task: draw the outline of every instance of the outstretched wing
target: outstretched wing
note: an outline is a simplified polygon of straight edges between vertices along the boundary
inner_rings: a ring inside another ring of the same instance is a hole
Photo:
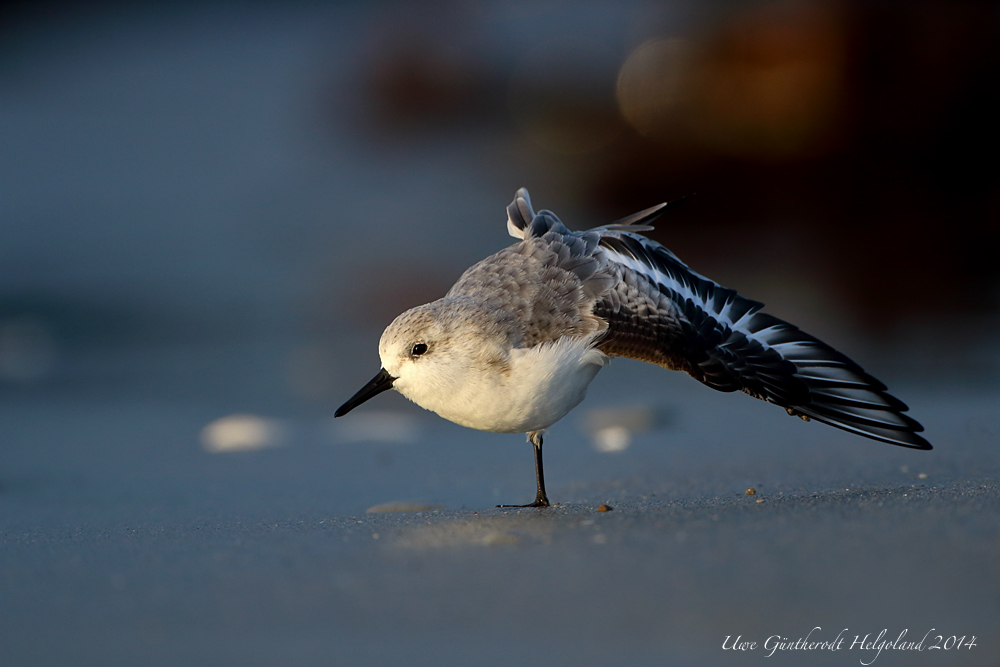
[[[741,391],[785,408],[792,414],[808,417],[857,434],[897,445],[930,450],[931,446],[917,434],[924,428],[905,413],[908,406],[886,392],[886,386],[868,374],[855,362],[816,338],[761,310],[762,305],[695,273],[657,242],[625,231],[603,230],[599,244],[606,260],[618,267],[619,285],[595,305],[595,313],[609,322],[609,331],[599,346],[605,353],[641,359],[685,371],[708,386],[721,391]]]
[[[508,229],[513,236],[529,241],[541,239],[550,244],[570,239],[579,244],[578,257],[592,257],[599,265],[593,274],[602,278],[594,286],[593,314],[608,325],[597,347],[607,354],[632,358],[687,372],[706,385],[721,391],[740,391],[786,408],[792,414],[807,417],[866,437],[907,447],[930,449],[930,444],[918,434],[924,428],[905,413],[908,406],[888,393],[884,385],[843,354],[791,324],[761,311],[763,306],[692,271],[665,247],[634,232],[650,230],[648,223],[662,212],[663,204],[605,226],[584,232],[570,232],[550,212],[533,213],[527,191],[521,188],[508,209]]]

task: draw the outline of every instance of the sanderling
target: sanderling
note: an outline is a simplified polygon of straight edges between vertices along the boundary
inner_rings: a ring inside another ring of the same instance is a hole
[[[649,224],[668,204],[662,204],[590,231],[572,232],[550,211],[533,212],[527,190],[521,188],[507,209],[509,233],[520,241],[470,267],[442,299],[409,310],[395,319],[383,333],[378,347],[383,369],[334,413],[338,418],[384,390],[395,389],[417,404],[463,426],[492,432],[525,433],[534,447],[537,489],[535,501],[522,507],[548,507],[542,464],[542,433],[581,402],[591,381],[612,356],[628,357],[685,372],[710,387],[724,392],[740,391],[785,408],[790,415],[816,420],[879,441],[919,449],[932,448],[918,433],[923,427],[904,413],[908,406],[886,392],[886,387],[843,354],[788,323],[761,311],[763,306],[692,271],[666,248],[638,233],[653,229]]]

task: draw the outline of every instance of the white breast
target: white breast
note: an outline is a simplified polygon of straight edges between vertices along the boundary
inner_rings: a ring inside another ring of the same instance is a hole
[[[507,371],[483,372],[481,368],[468,370],[472,375],[459,391],[453,393],[414,391],[409,387],[401,387],[400,391],[413,401],[447,419],[463,426],[491,432],[518,433],[545,429],[563,417],[585,398],[587,386],[610,358],[592,347],[589,339],[568,338],[526,349],[511,350],[511,365]]]

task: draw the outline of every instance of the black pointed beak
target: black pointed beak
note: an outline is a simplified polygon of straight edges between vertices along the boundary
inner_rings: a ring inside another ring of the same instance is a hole
[[[338,408],[333,417],[341,417],[366,401],[383,392],[392,388],[393,384],[396,379],[388,373],[385,369],[381,369],[379,373],[367,384],[339,408]]]

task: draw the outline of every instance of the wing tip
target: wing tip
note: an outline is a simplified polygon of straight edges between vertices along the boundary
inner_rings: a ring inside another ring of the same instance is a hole
[[[661,203],[654,206],[617,220],[603,227],[607,229],[627,231],[648,231],[653,229],[650,223],[660,216],[669,203]]]
[[[838,413],[834,411],[821,409],[819,404],[810,406],[794,406],[793,411],[807,415],[811,419],[860,436],[898,446],[920,450],[932,450],[933,446],[924,438],[917,434],[925,429],[922,425],[900,411],[886,409],[882,411],[901,418],[905,423],[894,426],[886,423],[877,423],[870,419],[853,415],[847,412]]]

